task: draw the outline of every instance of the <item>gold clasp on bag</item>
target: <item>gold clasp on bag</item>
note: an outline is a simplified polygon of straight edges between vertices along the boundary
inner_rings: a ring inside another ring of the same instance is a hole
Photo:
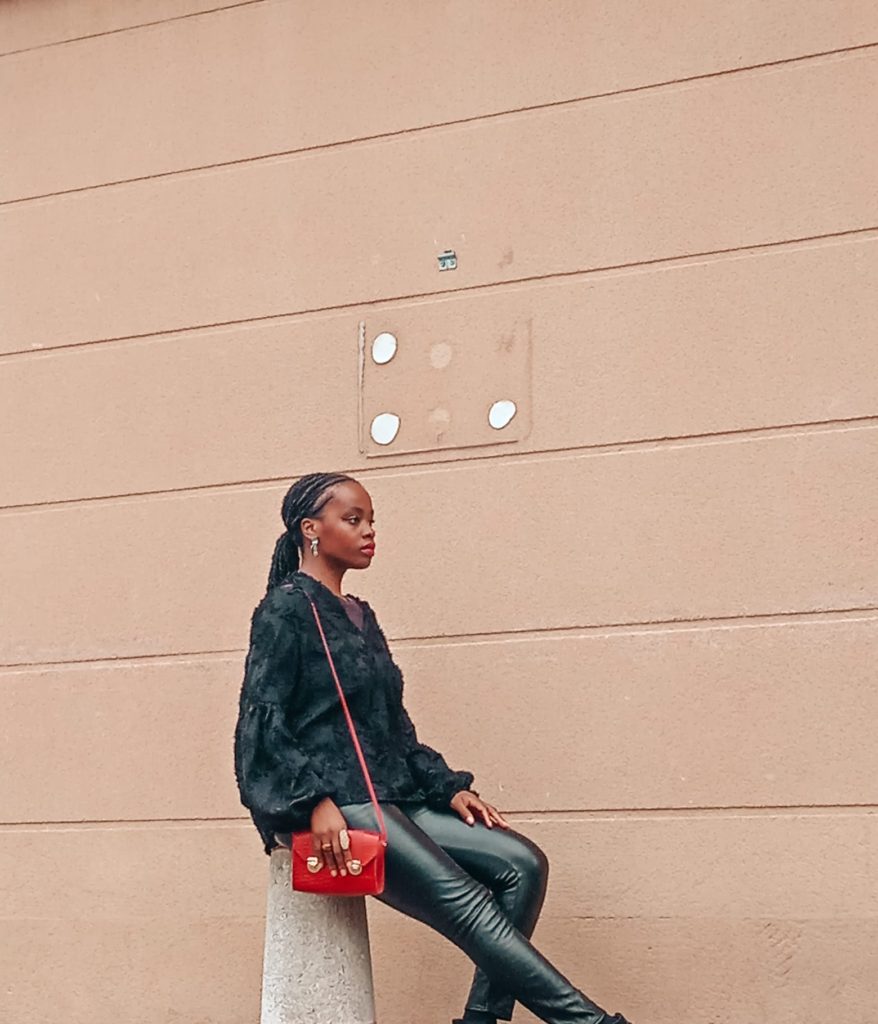
[[[362,864],[360,860],[356,859],[352,859],[348,866],[351,875],[357,875],[361,874],[362,870]]]
[[[315,873],[321,870],[322,866],[321,858],[314,856],[309,856],[306,862],[307,870],[312,873]]]

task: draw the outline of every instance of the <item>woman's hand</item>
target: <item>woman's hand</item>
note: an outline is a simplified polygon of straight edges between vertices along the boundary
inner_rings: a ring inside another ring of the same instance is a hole
[[[325,863],[334,878],[338,872],[345,877],[350,862],[353,858],[350,849],[342,849],[342,839],[347,840],[345,819],[332,798],[327,796],[316,805],[311,814],[311,833],[313,854],[321,861],[321,868]],[[324,844],[330,844],[329,848],[324,848]]]
[[[492,828],[495,822],[504,828],[511,828],[510,824],[506,821],[495,807],[468,790],[460,790],[451,798],[450,805],[464,820],[468,825],[474,825],[475,820],[472,811],[481,814],[487,827]]]

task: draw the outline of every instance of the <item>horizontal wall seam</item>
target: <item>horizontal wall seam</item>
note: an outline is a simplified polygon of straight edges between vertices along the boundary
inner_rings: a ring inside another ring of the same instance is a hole
[[[627,807],[590,809],[501,810],[505,817],[520,821],[567,821],[629,818],[639,820],[646,818],[769,817],[869,817],[878,811],[878,805],[871,803],[844,804],[675,806],[648,808]],[[164,825],[173,828],[237,827],[252,828],[251,820],[243,815],[236,817],[97,819],[42,821],[20,821],[0,823],[0,832],[59,831],[59,827],[72,831],[105,831],[126,830],[132,826]]]
[[[0,58],[61,46],[69,44],[122,33],[202,16],[215,14],[219,12],[236,8],[265,2],[265,0],[237,0],[237,2],[223,4],[207,10],[190,12],[186,14],[173,16],[166,18],[79,36],[58,40],[29,47],[24,47],[14,50],[0,52]]]
[[[646,620],[559,627],[548,627],[464,634],[401,637],[392,635],[387,637],[397,650],[519,642],[541,642],[549,640],[593,639],[616,635],[630,636],[674,633],[798,626],[802,628],[842,623],[878,623],[878,605],[832,609],[807,609],[768,613],[661,620]],[[75,670],[86,668],[128,668],[139,665],[151,665],[234,661],[242,664],[247,651],[244,647],[203,651],[174,652],[37,662],[0,663],[0,676],[42,673],[48,669]]]
[[[411,136],[418,136],[434,131],[481,121],[495,121],[524,114],[544,111],[640,93],[670,89],[676,86],[709,81],[716,78],[753,74],[772,68],[783,69],[802,64],[857,56],[878,46],[878,42],[870,42],[848,47],[717,71],[565,99],[415,126],[390,131],[286,150],[276,151],[207,164],[98,183],[50,192],[18,197],[0,201],[0,207],[18,205],[41,200],[143,182],[231,167],[258,163],[315,152],[325,151]]]
[[[830,420],[768,425],[696,434],[609,441],[592,445],[540,449],[521,452],[493,451],[476,454],[459,454],[458,458],[439,461],[400,461],[388,466],[361,465],[338,470],[363,479],[422,473],[451,472],[468,468],[470,463],[499,459],[510,465],[525,463],[635,454],[644,451],[665,451],[682,448],[724,444],[735,444],[792,437],[878,428],[878,415]],[[198,493],[217,494],[236,490],[269,489],[288,485],[298,474],[290,473],[283,476],[197,485],[184,487],[88,496],[40,502],[0,505],[0,516],[53,511],[73,506],[124,503],[140,498],[149,500],[193,495]]]
[[[174,328],[167,327],[138,334],[111,336],[49,346],[33,346],[27,349],[11,350],[0,353],[0,361],[25,357],[43,357],[64,351],[83,349],[87,346],[170,338],[191,333],[245,325],[280,324],[311,316],[324,316],[349,311],[378,311],[387,306],[433,299],[439,301],[470,294],[491,294],[530,285],[550,285],[574,279],[587,279],[596,275],[610,276],[697,265],[701,262],[718,262],[724,259],[747,258],[757,254],[800,250],[869,239],[878,233],[878,224],[856,228],[727,248],[661,256],[649,259],[568,270],[430,291],[386,296],[376,299],[359,299],[335,305],[292,310],[282,313],[197,324]]]

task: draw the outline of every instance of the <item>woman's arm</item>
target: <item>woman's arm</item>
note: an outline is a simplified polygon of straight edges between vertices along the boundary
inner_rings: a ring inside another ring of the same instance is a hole
[[[476,824],[474,814],[479,814],[488,828],[496,824],[508,829],[510,825],[495,807],[483,800],[472,786],[474,775],[468,771],[456,771],[450,768],[445,759],[437,750],[419,741],[415,727],[406,709],[403,697],[405,683],[402,671],[394,660],[385,635],[369,603],[359,598],[377,633],[389,668],[395,675],[402,743],[408,765],[415,779],[424,793],[427,804],[440,810],[453,810],[470,826]]]
[[[475,813],[479,815],[487,827],[492,828],[496,823],[506,830],[511,827],[496,807],[481,798],[478,792],[471,788],[474,778],[473,773],[466,771],[453,771],[439,752],[418,740],[416,729],[408,713],[403,700],[404,682],[403,673],[392,657],[386,637],[367,602],[363,602],[373,620],[390,664],[397,677],[399,698],[399,713],[407,762],[414,776],[424,792],[428,804],[440,810],[452,809],[471,827],[476,823]]]
[[[334,794],[321,778],[319,769],[297,744],[288,716],[290,699],[299,681],[300,671],[299,629],[292,595],[276,591],[264,598],[254,611],[251,621],[250,640],[239,701],[239,713],[234,738],[235,773],[242,804],[255,813],[273,819],[278,830],[291,831],[307,827],[312,809],[325,797]]]
[[[402,671],[395,661],[385,634],[369,602],[360,598],[366,613],[371,619],[387,660],[388,668],[396,675],[399,704],[399,714],[403,746],[407,762],[414,777],[424,792],[429,805],[446,810],[454,794],[462,790],[469,790],[475,777],[468,771],[455,771],[450,768],[442,754],[433,748],[419,741],[415,727],[405,707],[403,694],[405,683]]]
[[[476,790],[472,789],[473,773],[466,771],[454,771],[450,769],[442,755],[432,748],[418,741],[415,728],[403,704],[401,710],[409,751],[406,759],[427,794],[427,803],[441,809],[450,808],[458,813],[468,825],[473,825],[475,821],[474,813],[480,815],[487,827],[492,828],[495,823],[506,829],[511,827],[496,807],[481,798]]]
[[[418,740],[416,729],[401,699],[400,710],[406,754],[406,759],[413,774],[424,791],[429,804],[443,809],[447,808],[455,793],[464,790],[478,794],[471,788],[475,777],[472,772],[452,770],[441,753]]]

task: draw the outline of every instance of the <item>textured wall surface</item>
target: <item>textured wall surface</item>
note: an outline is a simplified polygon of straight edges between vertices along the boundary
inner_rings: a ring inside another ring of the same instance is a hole
[[[379,551],[370,570],[343,582],[374,605],[406,676],[407,700],[420,732],[550,855],[552,877],[535,944],[594,998],[643,1024],[874,1024],[878,993],[878,685],[878,304],[878,6],[869,0],[422,1],[0,0],[0,770],[0,1018],[13,1024],[248,1024],[258,1019],[269,861],[235,791],[231,745],[250,614],[262,593],[285,488],[302,472],[339,469],[357,475],[374,499]],[[444,1021],[461,1011],[472,967],[457,949],[418,923],[368,901],[380,1024]],[[398,441],[380,450],[368,438],[370,409],[405,409]],[[361,371],[359,346],[388,330],[399,339],[396,360]],[[519,402],[513,430],[485,434],[486,409],[500,397]],[[440,272],[436,256],[454,249],[458,269]]]

